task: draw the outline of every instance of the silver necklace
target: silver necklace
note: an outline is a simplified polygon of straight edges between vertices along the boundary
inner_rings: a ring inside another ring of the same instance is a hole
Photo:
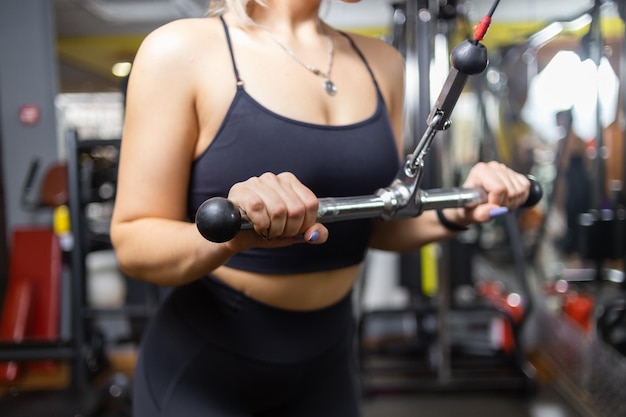
[[[272,32],[267,28],[262,25],[258,25],[271,39],[293,59],[302,66],[315,75],[320,76],[324,78],[323,86],[328,95],[333,96],[337,94],[337,88],[333,81],[330,79],[330,75],[332,68],[334,56],[334,42],[332,37],[323,24],[322,25],[322,29],[327,37],[329,46],[327,71],[323,72],[318,68],[304,62]]]

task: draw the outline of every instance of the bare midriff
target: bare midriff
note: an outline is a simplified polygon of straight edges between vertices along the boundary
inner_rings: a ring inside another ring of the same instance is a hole
[[[226,284],[249,297],[261,302],[281,309],[301,311],[309,311],[324,308],[334,304],[347,295],[359,275],[360,265],[335,270],[297,274],[262,274],[239,270],[223,266],[216,270],[211,274]]]

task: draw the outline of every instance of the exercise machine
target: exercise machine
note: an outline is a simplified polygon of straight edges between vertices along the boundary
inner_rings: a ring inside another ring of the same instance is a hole
[[[147,285],[137,289],[122,306],[114,308],[95,307],[89,303],[87,292],[88,269],[87,264],[88,255],[93,252],[111,248],[108,232],[111,210],[115,195],[117,176],[117,163],[120,139],[105,140],[80,138],[76,130],[71,129],[66,132],[66,148],[67,157],[64,166],[67,199],[66,203],[69,210],[69,230],[64,231],[71,233],[71,243],[63,248],[68,273],[67,284],[62,294],[63,305],[67,307],[66,318],[67,334],[51,340],[35,340],[27,339],[0,343],[0,362],[21,364],[33,362],[54,363],[65,363],[69,365],[68,382],[61,388],[35,390],[20,390],[18,385],[11,389],[11,393],[0,400],[3,416],[24,415],[78,415],[88,417],[98,417],[113,409],[120,415],[130,415],[130,379],[125,375],[112,372],[106,350],[116,343],[137,344],[146,322],[158,305],[161,295],[156,287]],[[123,318],[129,321],[130,333],[122,340],[108,340],[99,325],[100,321],[108,318]],[[56,247],[60,258],[61,249],[55,236]],[[129,285],[140,285],[129,280]],[[51,320],[61,320],[52,315]]]

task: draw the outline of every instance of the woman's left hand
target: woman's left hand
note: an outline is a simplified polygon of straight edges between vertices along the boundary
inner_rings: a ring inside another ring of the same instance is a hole
[[[455,215],[458,217],[448,219],[458,224],[481,223],[519,207],[527,201],[531,184],[529,179],[524,175],[513,170],[499,162],[492,161],[478,163],[472,167],[462,187],[472,188],[481,187],[487,192],[487,202],[472,208],[457,209]]]

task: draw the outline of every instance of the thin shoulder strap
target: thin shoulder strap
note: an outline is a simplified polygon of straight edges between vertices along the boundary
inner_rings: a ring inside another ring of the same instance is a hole
[[[363,62],[366,68],[371,76],[376,89],[379,95],[381,95],[381,92],[378,83],[374,74],[368,62],[365,57],[352,38],[346,33],[342,31],[337,31],[342,35],[348,40],[352,47],[356,52]]]
[[[228,27],[222,15],[219,16],[221,21],[224,28],[226,38],[228,47],[230,54],[234,73],[238,86],[242,86],[243,82],[240,77],[239,72],[235,60],[232,44]]]

